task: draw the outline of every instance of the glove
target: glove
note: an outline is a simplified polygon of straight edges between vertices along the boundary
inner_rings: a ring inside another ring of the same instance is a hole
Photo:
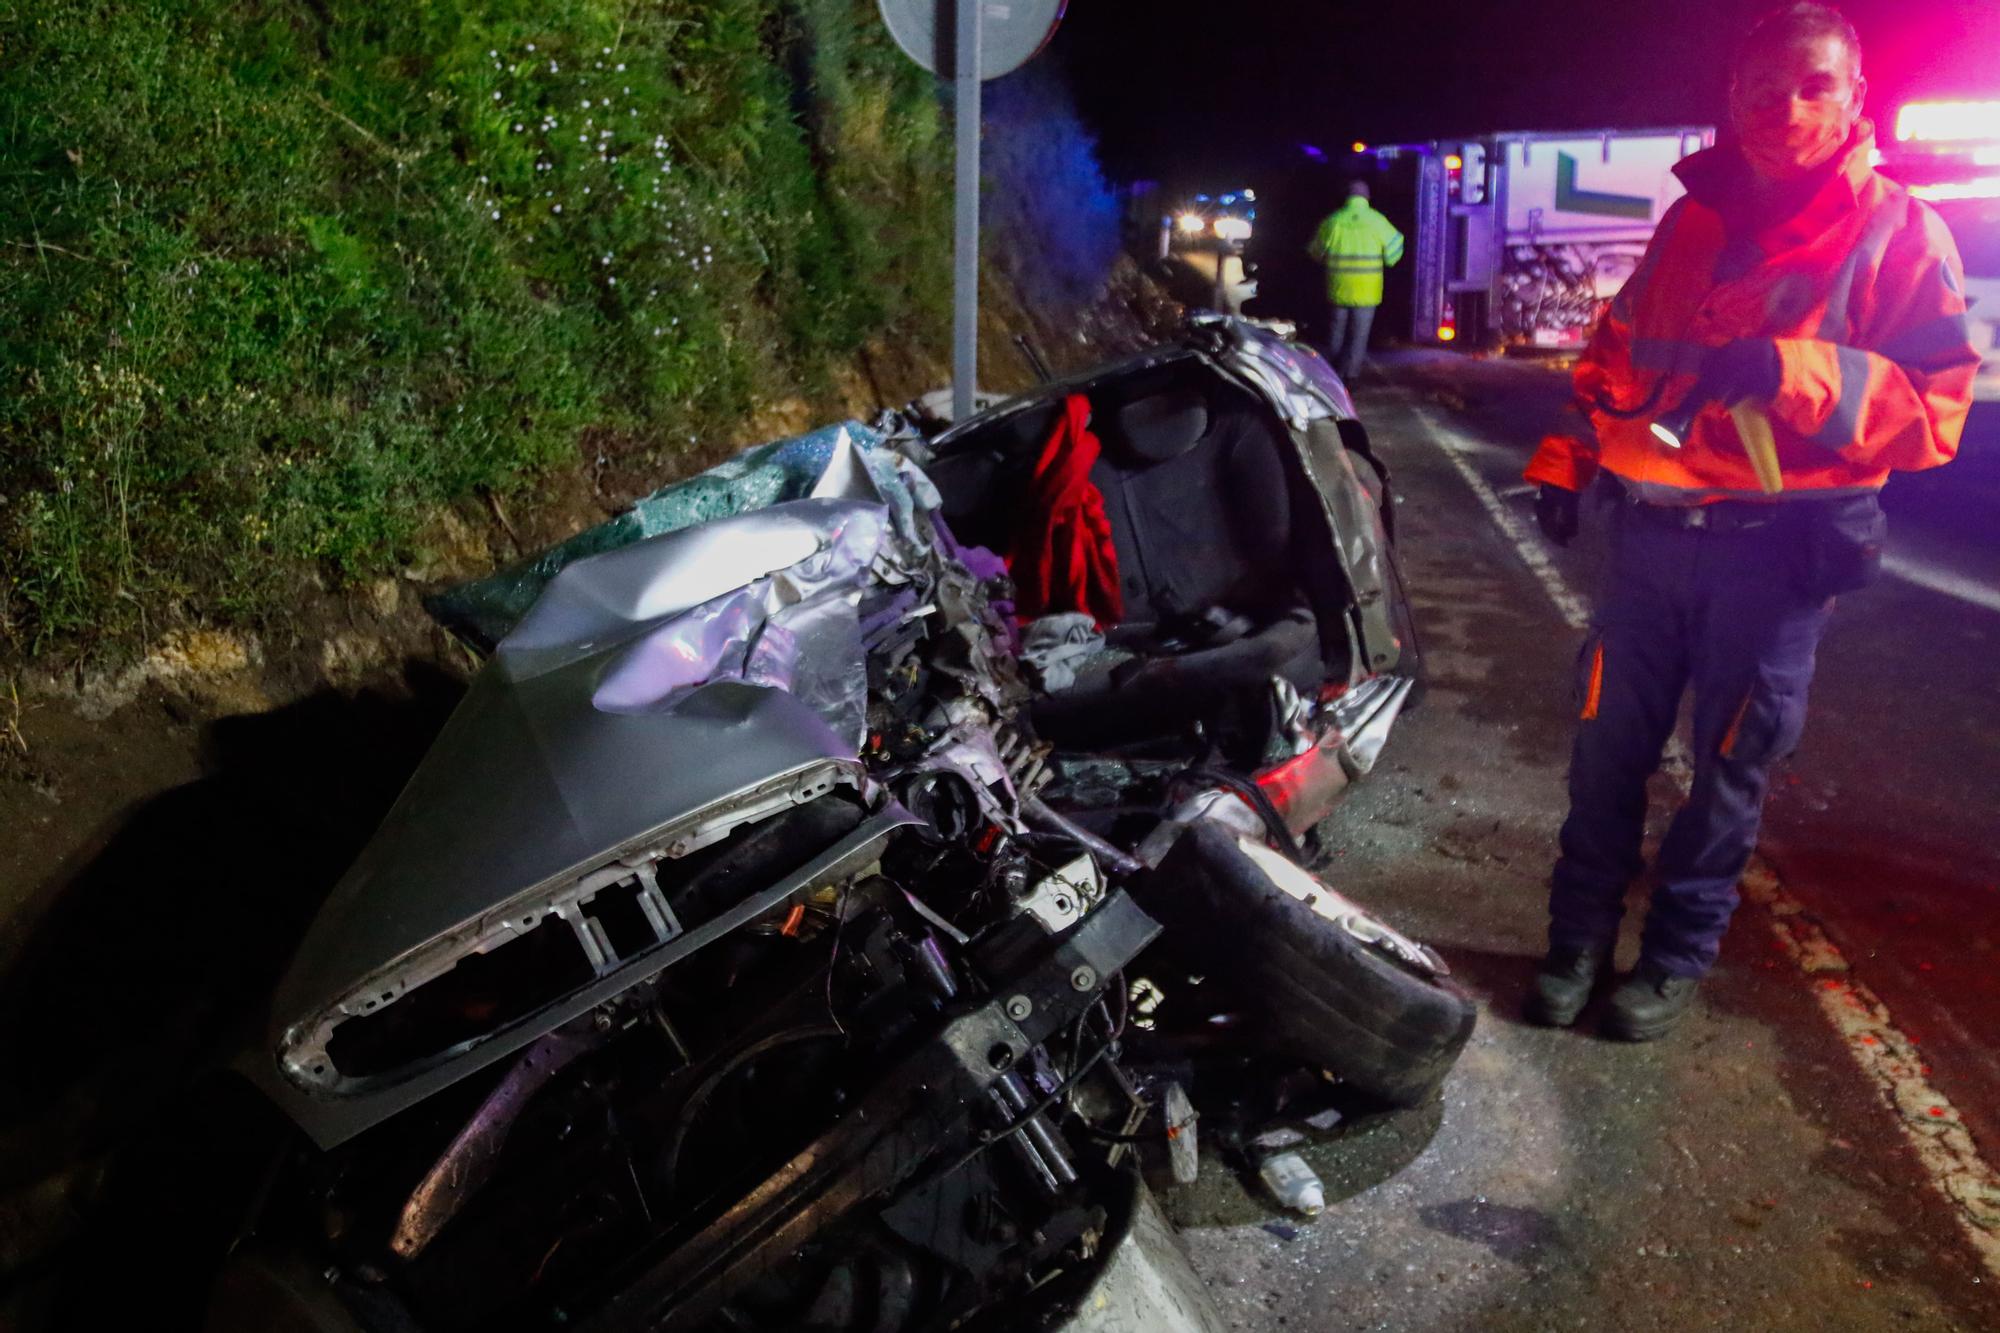
[[[1536,520],[1544,535],[1557,546],[1565,548],[1577,534],[1580,526],[1580,497],[1577,492],[1547,483],[1541,485],[1535,504]]]
[[[1749,338],[1736,340],[1713,349],[1704,357],[1696,385],[1690,395],[1691,400],[1713,401],[1727,408],[1745,399],[1768,402],[1777,396],[1782,383],[1782,362],[1774,340],[1767,338]]]

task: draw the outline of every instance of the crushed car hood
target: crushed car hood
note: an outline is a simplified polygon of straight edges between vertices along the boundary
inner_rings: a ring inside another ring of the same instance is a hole
[[[565,887],[631,872],[627,864],[719,835],[731,811],[760,813],[866,783],[855,730],[866,685],[855,606],[859,585],[894,560],[889,511],[879,499],[807,498],[718,519],[573,562],[559,572],[483,668],[399,799],[318,915],[274,998],[268,1048],[252,1072],[266,1088],[285,1084],[285,1101],[375,1100],[378,1111],[340,1117],[342,1135],[408,1101],[342,1081],[322,1055],[334,1023],[391,1004],[465,955],[506,940],[506,931],[558,908]],[[454,1079],[536,1038],[559,1015],[495,1035],[477,1055],[453,1050]],[[844,488],[872,491],[864,470]]]

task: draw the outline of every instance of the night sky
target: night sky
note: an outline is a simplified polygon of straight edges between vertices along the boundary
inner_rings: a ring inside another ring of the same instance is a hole
[[[1114,181],[1153,178],[1181,188],[1222,188],[1303,142],[1332,147],[1503,130],[1626,127],[1719,121],[1729,52],[1751,19],[1772,6],[1765,0],[1396,0],[1073,0],[1049,56],[1067,70],[1083,111],[1099,136],[1102,162]],[[1854,0],[1843,7],[1862,33],[1877,112],[1909,96],[1972,95],[2000,98],[2000,0]]]

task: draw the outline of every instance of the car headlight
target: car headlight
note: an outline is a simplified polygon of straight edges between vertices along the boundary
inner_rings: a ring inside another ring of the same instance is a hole
[[[1231,241],[1239,241],[1249,239],[1254,228],[1249,220],[1241,217],[1225,216],[1216,219],[1213,225],[1213,231],[1218,238]]]
[[[1207,229],[1207,221],[1202,215],[1192,212],[1179,214],[1176,220],[1176,226],[1179,231],[1186,234],[1197,234]]]

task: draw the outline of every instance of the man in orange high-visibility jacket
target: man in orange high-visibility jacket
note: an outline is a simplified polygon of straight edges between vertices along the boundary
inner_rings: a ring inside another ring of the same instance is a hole
[[[1936,213],[1872,170],[1873,127],[1860,115],[1866,86],[1853,27],[1826,5],[1795,2],[1757,23],[1738,54],[1729,95],[1733,137],[1676,168],[1689,193],[1667,212],[1644,259],[1602,319],[1574,376],[1578,420],[1544,440],[1525,475],[1541,486],[1536,515],[1549,538],[1563,545],[1577,530],[1580,492],[1594,481],[1612,496],[1610,558],[1577,678],[1578,727],[1569,779],[1571,805],[1551,883],[1550,949],[1529,995],[1529,1017],[1563,1027],[1578,1019],[1611,952],[1628,886],[1641,870],[1648,778],[1656,769],[1686,689],[1693,688],[1693,784],[1659,851],[1638,969],[1611,995],[1604,1023],[1611,1035],[1640,1041],[1664,1035],[1688,1008],[1737,904],[1737,881],[1756,842],[1770,765],[1793,750],[1801,734],[1817,644],[1837,593],[1864,585],[1878,570],[1885,522],[1876,495],[1891,471],[1936,467],[1954,457],[1981,355],[1970,340],[1959,255]],[[1748,400],[1769,417],[1783,490],[1766,495],[1728,409]]]

